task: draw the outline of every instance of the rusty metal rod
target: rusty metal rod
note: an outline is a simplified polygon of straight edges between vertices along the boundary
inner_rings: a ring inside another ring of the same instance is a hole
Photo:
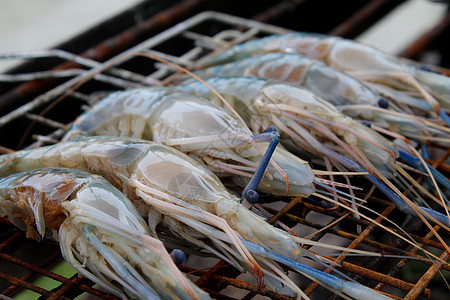
[[[417,298],[422,292],[426,287],[428,284],[436,275],[441,269],[443,264],[441,263],[435,263],[421,278],[416,284],[413,289],[409,291],[409,293],[403,298],[406,300],[412,300]],[[450,259],[450,255],[448,252],[444,252],[441,256],[440,258],[444,261],[448,261]]]
[[[410,237],[414,239],[417,242],[422,243],[426,245],[434,247],[438,249],[445,250],[445,247],[440,243],[430,239],[427,239],[417,235],[408,233]],[[333,211],[326,212],[326,209],[304,202],[299,205],[305,205],[306,209],[315,211],[320,213],[327,214],[334,217],[343,215],[341,213]],[[370,226],[372,223],[366,220],[360,219],[356,219],[350,215],[346,218],[350,221],[364,226]],[[389,227],[389,229],[398,234],[404,236],[404,233],[399,230],[395,228]],[[285,215],[291,217],[288,213]]]
[[[273,299],[278,299],[289,300],[296,299],[291,297],[284,295],[271,291],[266,288],[258,289],[258,287],[239,280],[218,275],[211,275],[209,279],[210,281],[220,283],[224,283],[228,285],[258,293],[260,295],[267,296]],[[182,265],[184,266],[179,266],[180,270],[187,273],[199,276],[203,276],[206,272],[189,267]]]
[[[47,300],[54,300],[59,299],[65,294],[69,291],[74,288],[76,288],[81,284],[82,284],[83,277],[81,277],[77,274],[76,274],[71,278],[69,283],[65,283],[60,289],[55,292],[49,297],[48,296]],[[110,294],[111,298],[111,299],[115,299],[119,300],[121,298],[118,298]]]
[[[374,280],[405,291],[409,291],[413,289],[415,285],[399,279],[368,269],[348,262],[342,261],[341,263],[342,269],[369,279]],[[429,298],[431,293],[430,289],[426,288],[423,292],[422,296]],[[332,260],[335,260],[332,257],[324,256]]]
[[[353,14],[352,16],[343,22],[328,33],[329,35],[333,35],[345,37],[349,38],[351,37],[355,37],[355,33],[359,33],[365,28],[367,24],[373,20],[376,13],[380,13],[384,15],[383,11],[387,11],[405,1],[403,0],[373,0]]]
[[[378,226],[372,222],[357,238],[357,239],[353,240],[351,244],[347,246],[347,248],[352,249],[356,248],[361,242],[363,240]],[[387,206],[376,220],[377,222],[381,222],[383,220],[382,216],[386,217],[388,215],[395,209],[395,205],[391,203],[391,205]],[[308,295],[319,285],[315,282],[312,282],[304,291],[306,295]],[[347,256],[341,255],[335,259],[335,262],[340,263],[342,263],[346,257]],[[323,272],[330,273],[332,270],[328,268]]]
[[[18,238],[22,235],[22,232],[19,231],[15,233],[2,243],[0,245],[0,251],[2,251],[11,244]]]
[[[228,264],[221,260],[212,267],[205,272],[203,274],[195,283],[197,286],[201,287],[206,286],[210,279],[210,277],[218,272],[223,268],[226,266],[228,266]]]
[[[433,264],[433,262],[426,260],[420,260],[424,257],[416,254],[414,254],[420,249],[413,248],[417,250],[416,252],[410,252],[388,245],[375,241],[366,238],[362,242],[362,244],[397,255],[409,256],[419,258],[420,262],[429,265]],[[320,229],[324,226],[323,225],[301,218],[295,216],[290,214],[285,214],[284,217],[296,222],[313,228]],[[323,231],[332,234],[345,238],[349,240],[354,240],[359,236],[345,231],[332,228],[328,228]],[[443,269],[450,271],[450,264],[443,266]],[[270,208],[265,208],[270,211]],[[427,236],[425,238],[431,238]]]
[[[32,291],[44,296],[50,296],[51,294],[52,293],[42,288],[22,280],[10,275],[0,272],[0,279],[10,282],[16,285]],[[65,299],[70,300],[67,298],[63,297],[60,299]]]
[[[59,252],[57,252],[51,256],[38,266],[40,268],[44,268],[44,269],[48,267],[52,264],[57,260],[61,258],[61,256]],[[2,294],[7,295],[14,293],[14,292],[20,287],[16,285],[12,285],[7,288],[8,289],[3,290]],[[27,281],[29,280],[34,276],[37,274],[31,271],[19,279],[23,281]]]
[[[287,204],[274,215],[267,221],[269,224],[273,224],[275,222],[281,217],[287,213],[288,211],[302,200],[302,197],[295,197]]]
[[[64,277],[55,273],[49,271],[45,269],[40,268],[34,265],[21,260],[11,256],[5,253],[0,252],[0,259],[10,262],[28,269],[34,272],[52,279],[66,284],[70,284],[71,280]],[[80,284],[77,288],[85,292],[101,297],[105,299],[117,299],[109,294],[100,291],[89,286],[85,284]],[[16,281],[20,283],[19,279]]]
[[[410,259],[405,258],[401,260],[400,260],[388,273],[387,275],[392,276],[394,275],[404,267],[409,260]],[[374,288],[374,289],[379,290],[383,288],[384,287],[384,283],[380,282]],[[409,253],[410,255],[416,253],[420,250],[417,248],[413,248]],[[431,238],[434,236],[433,232],[430,231],[425,237],[426,238]],[[437,225],[433,228],[437,231],[439,228],[439,226]],[[422,244],[419,246],[423,246]]]
[[[252,19],[261,22],[267,22],[271,20],[275,19],[283,15],[287,12],[293,10],[298,6],[307,1],[305,0],[285,0],[266,10],[257,14],[257,15],[253,16]]]

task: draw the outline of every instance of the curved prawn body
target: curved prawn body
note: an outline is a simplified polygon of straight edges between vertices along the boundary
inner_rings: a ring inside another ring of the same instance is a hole
[[[425,111],[432,109],[445,121],[449,124],[449,119],[444,110],[450,110],[450,79],[439,74],[421,70],[413,64],[409,64],[391,55],[376,49],[370,46],[337,37],[332,37],[324,35],[304,33],[292,33],[281,35],[275,35],[234,46],[220,53],[206,57],[198,62],[198,67],[204,67],[228,62],[253,55],[257,53],[272,52],[299,52],[322,61],[326,64],[361,80],[374,83],[369,85],[380,93],[396,100],[399,105],[405,106],[410,105]],[[411,97],[411,92],[417,96]]]
[[[364,176],[383,191],[401,210],[409,214],[417,215],[407,204],[410,200],[403,196],[389,180],[396,180],[400,166],[395,162],[399,152],[392,143],[371,129],[342,114],[333,106],[306,90],[287,83],[273,82],[258,78],[245,77],[223,78],[218,77],[205,80],[208,84],[224,97],[240,114],[254,132],[258,132],[265,126],[275,125],[283,135],[292,140],[296,145],[312,154],[334,163],[336,168],[344,167],[353,171],[367,171],[372,173]],[[217,101],[216,96],[203,84],[196,82],[179,86],[180,90],[193,93]],[[447,216],[422,207],[423,211],[430,213],[441,222],[449,224]],[[443,183],[448,188],[448,180],[444,178]]]
[[[335,107],[306,90],[293,85],[257,78],[243,77],[223,78],[217,77],[205,81],[228,100],[243,118],[254,132],[260,132],[262,127],[274,125],[273,119],[267,118],[267,114],[271,115],[283,113],[282,108],[276,106],[280,104],[292,107],[300,108],[306,112],[316,115],[331,124],[339,123],[347,128],[354,128],[365,136],[378,142],[384,146],[385,150],[380,150],[366,140],[352,135],[347,135],[341,130],[337,129],[335,134],[342,136],[349,143],[355,144],[382,172],[386,176],[392,176],[393,168],[397,150],[393,144],[375,132],[339,112]],[[196,82],[178,86],[180,90],[215,99],[210,90],[201,83]],[[273,110],[266,110],[272,106]],[[335,151],[341,151],[337,147]],[[318,135],[314,137],[321,139]]]
[[[292,259],[298,259],[301,255],[299,245],[285,232],[277,229],[249,210],[230,194],[214,174],[197,161],[172,148],[146,141],[131,138],[99,137],[92,137],[64,142],[51,146],[17,152],[0,156],[0,173],[4,174],[46,167],[64,167],[81,169],[101,175],[127,195],[133,202],[140,214],[148,218],[150,227],[154,234],[157,224],[165,225],[178,236],[224,259],[242,270],[239,261],[244,259],[256,277],[262,279],[262,271],[258,264],[242,243],[241,238],[267,248],[279,254]],[[204,242],[205,237],[212,242]]]
[[[189,281],[178,269],[160,241],[151,236],[148,227],[128,198],[127,198],[102,177],[77,170],[51,168],[19,173],[0,179],[0,214],[8,217],[11,222],[27,232],[27,237],[39,239],[45,235],[55,238],[59,241],[63,257],[78,271],[110,292],[120,297],[132,296],[142,299],[188,299],[195,298],[209,299],[208,295]],[[120,286],[111,282],[116,281]]]
[[[425,119],[405,113],[393,104],[382,98],[376,93],[352,77],[346,74],[326,65],[322,62],[298,53],[270,53],[261,55],[257,55],[222,65],[210,67],[196,72],[195,74],[204,79],[214,77],[247,76],[278,80],[295,84],[308,89],[320,98],[336,106],[342,112],[352,117],[357,117],[374,123],[382,127],[409,137],[425,141],[433,136],[445,137],[449,140],[448,128],[441,128],[436,124],[431,124]]]
[[[267,149],[268,143],[259,141],[253,138],[246,124],[227,111],[203,98],[160,87],[152,87],[113,93],[98,103],[90,110],[79,117],[63,140],[67,140],[78,135],[126,136],[140,138],[171,146],[200,160],[219,177],[231,175],[234,182],[242,187],[246,186],[261,160],[262,155],[255,147],[255,141],[263,149]],[[288,189],[283,175],[273,165],[269,165],[262,182],[257,189],[263,192],[281,195],[285,195],[288,190],[288,195],[297,196],[307,196],[314,192],[313,180],[314,176],[307,162],[296,157],[284,150],[276,148],[271,159],[286,173],[289,184]]]
[[[198,162],[172,148],[132,138],[93,137],[64,142],[56,145],[29,150],[25,150],[0,156],[0,174],[4,175],[8,173],[48,166],[79,168],[103,175],[107,180],[126,192],[141,215],[148,216],[150,231],[156,234],[155,228],[158,223],[168,226],[173,233],[189,242],[221,258],[242,270],[241,263],[234,258],[240,258],[238,251],[242,253],[253,272],[257,272],[258,265],[246,251],[250,250],[261,264],[265,265],[264,274],[284,284],[303,295],[296,286],[273,261],[280,262],[289,266],[312,279],[320,282],[333,291],[355,297],[362,295],[368,299],[389,299],[384,296],[357,283],[345,281],[335,276],[318,271],[301,264],[294,260],[299,258],[301,249],[290,235],[272,226],[240,204],[225,188],[215,175]],[[204,241],[207,236],[213,243]],[[245,248],[239,250],[239,242]],[[111,226],[107,222],[105,230]]]
[[[196,71],[195,74],[204,79],[214,77],[222,77],[245,76],[256,77],[276,80],[293,83],[309,90],[321,98],[337,106],[352,104],[365,104],[377,106],[381,97],[367,87],[363,85],[355,79],[333,68],[329,67],[322,62],[299,53],[287,53],[277,52],[253,56],[224,64]]]

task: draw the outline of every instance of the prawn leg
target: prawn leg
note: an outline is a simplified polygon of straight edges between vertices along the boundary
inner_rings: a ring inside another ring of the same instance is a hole
[[[142,283],[140,279],[135,278],[127,269],[124,265],[126,263],[123,259],[121,260],[114,256],[102,242],[100,242],[93,232],[96,229],[90,225],[84,224],[81,229],[81,233],[84,238],[101,254],[114,270],[129,286],[136,290],[136,294],[146,295],[147,299],[160,299],[156,293],[151,287],[147,285]]]
[[[179,138],[175,138],[167,139],[164,144],[168,146],[182,146],[183,151],[191,151],[204,148],[229,148],[242,146],[255,143],[270,142],[278,137],[272,132],[277,130],[272,127],[266,129],[264,133],[256,134],[252,136],[249,136],[241,134],[224,134],[212,135],[197,137]]]
[[[146,193],[153,193],[158,194],[158,192],[144,185],[136,179],[134,177],[133,181],[140,189],[136,190],[136,193],[147,203],[167,213],[171,213],[176,218],[187,217],[192,218],[196,218],[203,222],[211,224],[221,229],[227,234],[251,269],[253,274],[254,274],[259,286],[262,286],[263,282],[263,271],[245,247],[240,241],[238,233],[233,230],[223,219],[212,214],[196,206],[184,202],[178,199],[172,199],[186,207],[183,207],[157,199]]]
[[[450,125],[450,117],[448,115],[445,111],[441,109],[439,112],[439,116],[446,122],[449,127]]]
[[[356,299],[392,299],[382,294],[355,282],[347,282],[335,276],[312,268],[273,252],[261,246],[244,240],[243,242],[247,249],[248,249],[254,254],[269,258],[280,263],[282,263],[298,271],[306,276],[311,278],[315,281],[319,281],[330,288],[332,290],[338,293],[343,293]]]

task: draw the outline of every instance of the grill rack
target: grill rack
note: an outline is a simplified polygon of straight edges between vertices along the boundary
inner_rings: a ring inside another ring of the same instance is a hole
[[[203,12],[141,43],[102,63],[96,62],[62,51],[28,53],[26,57],[39,57],[56,56],[85,65],[87,69],[70,70],[64,74],[54,71],[62,76],[75,76],[19,108],[0,118],[0,127],[14,126],[18,122],[37,122],[31,136],[35,141],[26,147],[31,148],[58,141],[70,125],[58,119],[59,107],[64,103],[73,102],[80,108],[93,103],[89,94],[101,87],[106,90],[130,88],[138,86],[159,84],[170,75],[176,72],[172,67],[159,63],[151,63],[148,75],[130,71],[134,65],[143,63],[149,64],[147,59],[129,56],[134,53],[146,53],[167,59],[183,66],[191,66],[193,61],[210,51],[223,48],[253,38],[275,33],[287,33],[287,29],[216,12]],[[28,289],[48,298],[70,298],[84,292],[103,298],[115,298],[93,287],[92,283],[75,275],[68,278],[44,269],[60,259],[59,250],[49,243],[43,247],[52,249],[46,259],[38,264],[31,264],[11,254],[13,248],[24,243],[34,243],[34,248],[43,246],[24,239],[24,234],[9,226],[7,220],[1,219],[0,228],[6,227],[0,236],[0,259],[27,269],[27,273],[16,277],[0,271],[0,279],[8,281],[11,285],[1,293],[7,298],[20,288]],[[319,214],[324,218],[328,217],[328,223],[333,225],[313,236],[313,240],[321,240],[326,234],[340,237],[350,242],[348,248],[369,247],[386,254],[394,254],[415,257],[417,250],[411,250],[398,239],[391,235],[382,242],[375,241],[373,237],[380,234],[379,229],[373,224],[336,211],[327,211],[320,206],[305,202],[296,197],[285,204],[278,212],[267,205],[263,207],[274,215],[268,222],[282,221],[292,227],[298,223],[317,231],[326,224],[311,221],[311,213]],[[431,297],[431,291],[427,286],[442,268],[450,272],[450,266],[438,263],[416,262],[427,269],[414,284],[394,277],[410,260],[406,259],[372,258],[364,262],[356,262],[350,257],[340,256],[336,258],[327,257],[341,264],[341,270],[345,271],[357,280],[377,290],[382,290],[394,299],[414,299],[420,296],[427,298]],[[227,285],[245,291],[243,298],[250,299],[256,295],[264,295],[274,299],[287,299],[285,296],[264,290],[259,292],[256,286],[235,278],[238,274],[220,262],[206,271],[188,266],[181,266],[182,271],[197,276],[197,284],[218,298],[229,299],[228,294],[221,291]],[[415,240],[437,253],[443,261],[448,261],[449,255],[441,245],[432,239],[432,234],[418,227],[418,221],[410,220],[404,228]],[[173,43],[178,38],[192,40],[193,48],[183,53],[158,53],[158,47],[164,43]],[[37,274],[51,278],[61,283],[57,288],[49,291],[30,283],[30,279]],[[383,216],[397,218],[395,207],[392,203],[373,197],[372,201]],[[44,117],[37,113],[73,87],[78,87],[68,97],[55,107],[56,115],[50,113]],[[211,22],[211,27],[221,28],[219,33],[210,34],[196,31],[197,25]],[[306,294],[324,292],[314,283],[303,279]],[[48,76],[46,72],[31,74],[27,80]],[[99,70],[103,71],[92,79],[88,79]],[[361,233],[356,232],[356,224],[362,227]],[[71,113],[74,118],[83,110],[79,109],[76,113]],[[6,153],[10,146],[6,145],[2,148]],[[376,221],[383,222],[379,216]],[[19,77],[15,75],[11,79]]]

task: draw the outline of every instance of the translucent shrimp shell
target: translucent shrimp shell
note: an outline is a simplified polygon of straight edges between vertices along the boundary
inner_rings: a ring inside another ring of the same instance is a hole
[[[358,104],[365,104],[376,105],[380,97],[368,88],[353,78],[312,58],[296,53],[267,53],[269,54],[257,55],[223,65],[211,67],[201,70],[195,72],[195,74],[204,79],[214,77],[247,76],[278,80],[286,82],[290,82],[306,88],[323,99],[335,105]]]
[[[150,88],[142,88],[119,92],[115,92],[109,95],[104,99],[107,101],[101,101],[96,104],[95,108],[81,115],[74,123],[71,128],[64,137],[63,140],[68,140],[80,135],[125,136],[147,139],[152,139],[152,132],[148,125],[148,121],[162,97],[167,93],[167,89],[156,87]]]
[[[247,123],[253,131],[259,132],[264,128],[273,124],[272,119],[267,117],[271,113],[266,110],[265,106],[269,104],[284,104],[302,109],[321,117],[330,122],[334,122],[350,128],[354,128],[366,136],[384,145],[396,154],[396,149],[394,145],[380,135],[339,112],[335,107],[306,90],[290,84],[270,81],[263,79],[247,77],[235,77],[225,78],[216,77],[205,81],[220,93],[234,107]],[[349,143],[356,144],[386,177],[391,177],[394,160],[393,156],[389,153],[374,146],[366,141],[344,131],[330,126],[335,130],[337,134],[341,136]],[[179,89],[188,92],[195,93],[218,103],[217,97],[212,94],[210,90],[200,83],[193,83],[179,86]],[[320,135],[316,138],[321,139]]]
[[[132,204],[126,197],[109,183],[99,176],[76,170],[51,168],[19,173],[0,179],[0,215],[5,215],[17,226],[27,231],[27,237],[38,238],[47,231],[49,237],[54,237],[59,241],[63,257],[79,272],[119,297],[125,297],[124,290],[129,296],[149,299],[170,298],[177,299],[208,298],[207,294],[197,288],[179,272],[160,241],[149,236],[149,229]],[[113,285],[112,280],[118,283]]]
[[[240,204],[239,199],[231,195],[216,176],[201,164],[182,153],[172,148],[138,139],[109,137],[91,137],[73,140],[51,146],[30,150],[26,150],[0,156],[0,174],[22,171],[45,167],[68,167],[91,171],[104,177],[115,186],[126,193],[133,202],[141,215],[147,216],[150,207],[137,198],[135,192],[137,188],[132,184],[131,179],[135,179],[145,185],[151,187],[165,195],[170,199],[182,199],[186,205],[194,205],[213,214],[225,218],[228,223],[247,240],[258,242],[262,245],[280,254],[290,258],[297,259],[300,252],[299,247],[286,233],[275,228]],[[187,233],[193,231],[188,228]],[[164,218],[170,218],[169,214]]]
[[[391,76],[392,73],[407,74],[413,77],[431,94],[436,98],[443,109],[450,110],[450,79],[446,76],[431,72],[420,70],[418,64],[410,63],[370,46],[342,38],[318,34],[297,32],[288,34],[274,35],[233,46],[226,50],[206,57],[198,61],[197,68],[202,68],[214,65],[222,64],[257,54],[271,52],[278,52],[301,53],[324,62],[329,66],[357,77],[362,75],[369,76],[368,80],[404,91],[417,91],[403,79],[399,80],[396,76]],[[402,95],[389,92],[387,95],[402,98]],[[382,93],[386,92],[385,88],[377,89]]]
[[[202,162],[217,175],[221,177],[232,177],[233,181],[240,186],[245,187],[250,178],[251,170],[256,169],[263,155],[250,143],[251,133],[246,124],[227,111],[203,98],[178,91],[155,87],[157,88],[145,88],[114,93],[99,102],[95,107],[78,118],[63,140],[67,140],[78,135],[96,135],[137,137],[174,147],[182,152],[193,155]],[[307,196],[314,192],[314,187],[312,183],[314,176],[307,162],[300,159],[281,149],[276,149],[272,158],[287,175],[289,183],[289,195],[298,196]],[[280,195],[286,195],[287,188],[285,179],[275,167],[270,164],[267,169],[263,182],[259,187],[259,191]],[[238,171],[241,166],[248,167],[250,171],[246,173]],[[267,148],[268,143],[259,143],[263,150]],[[237,166],[238,172],[233,168]]]

